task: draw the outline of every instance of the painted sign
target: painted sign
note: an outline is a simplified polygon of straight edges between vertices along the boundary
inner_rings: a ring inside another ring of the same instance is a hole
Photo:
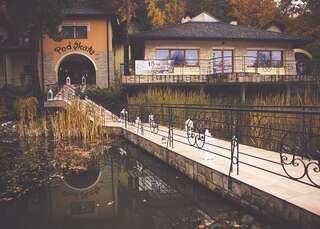
[[[84,44],[81,43],[83,42],[76,41],[72,44],[70,41],[67,46],[58,47],[54,48],[54,51],[60,54],[71,51],[83,51],[89,53],[90,55],[94,55],[95,53],[95,52],[92,46],[88,46]]]
[[[173,73],[174,69],[174,64],[173,60],[136,60],[135,63],[135,71],[136,75],[147,75],[160,73],[163,74],[169,73]]]

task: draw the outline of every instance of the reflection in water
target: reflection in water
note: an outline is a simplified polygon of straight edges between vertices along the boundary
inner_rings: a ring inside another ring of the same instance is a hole
[[[235,228],[241,225],[253,225],[257,228],[272,228],[264,223],[255,219],[239,208],[216,196],[211,192],[192,182],[181,174],[172,169],[130,144],[120,139],[116,139],[112,147],[100,146],[90,150],[90,160],[86,160],[85,167],[83,162],[79,163],[63,163],[57,160],[53,160],[56,156],[47,157],[48,163],[59,169],[62,173],[55,171],[49,171],[51,182],[46,183],[41,189],[31,192],[13,203],[8,203],[0,208],[1,217],[4,221],[5,228],[35,229],[40,228],[84,228],[89,229],[112,228],[152,229],[181,228],[185,229],[204,228]],[[53,149],[48,149],[51,154],[58,153]]]

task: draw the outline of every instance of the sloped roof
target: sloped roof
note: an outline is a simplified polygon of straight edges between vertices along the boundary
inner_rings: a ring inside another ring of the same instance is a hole
[[[187,22],[187,23],[164,26],[153,29],[148,31],[137,33],[130,35],[131,39],[148,40],[225,40],[248,41],[279,41],[283,42],[304,43],[308,43],[310,40],[302,37],[289,35],[288,34],[272,32],[245,26],[233,25],[227,23],[221,22]]]

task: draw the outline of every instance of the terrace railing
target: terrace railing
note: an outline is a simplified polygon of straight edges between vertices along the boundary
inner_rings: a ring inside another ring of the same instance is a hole
[[[159,135],[166,141],[167,147],[175,148],[175,142],[186,144],[223,158],[230,160],[230,173],[235,171],[239,174],[242,165],[250,166],[274,174],[303,183],[320,188],[320,107],[286,107],[240,106],[236,107],[232,106],[172,105],[128,105],[120,118],[126,123],[122,126],[126,128],[130,125],[135,125],[138,134],[142,135],[147,132]],[[240,158],[251,158],[264,162],[256,165]],[[282,168],[282,172],[277,169],[275,170],[262,166],[266,163],[270,163],[278,168]],[[219,144],[220,139],[229,142],[230,148]],[[270,157],[252,153],[257,151],[256,148],[262,149],[264,155],[270,155]],[[252,148],[251,153],[246,152],[239,144]],[[230,154],[224,154],[214,149],[222,148]]]
[[[210,83],[214,84],[225,83],[248,83],[271,82],[319,82],[320,78],[320,61],[314,61],[309,63],[299,62],[293,60],[271,61],[257,61],[255,57],[239,56],[232,57],[222,57],[210,59],[184,60],[177,61],[169,60],[146,60],[142,66],[138,61],[129,65],[129,74],[125,76],[122,70],[122,83],[127,84],[169,83]],[[121,69],[125,69],[122,65]]]

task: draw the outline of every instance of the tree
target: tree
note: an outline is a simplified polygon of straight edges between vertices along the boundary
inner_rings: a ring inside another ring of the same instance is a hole
[[[159,7],[158,2],[157,0],[145,0],[146,6],[147,4],[148,16],[150,20],[152,25],[155,26],[160,26],[165,24],[166,22],[166,16],[164,10]]]
[[[229,0],[229,2],[231,9],[230,15],[236,18],[240,24],[249,25],[255,27],[260,27],[267,23],[268,22],[276,18],[279,14],[279,9],[276,4],[277,3],[273,0]]]
[[[165,11],[166,18],[166,22],[167,24],[180,23],[182,18],[185,16],[187,9],[187,5],[185,0],[167,0],[163,3],[165,3],[164,11]]]
[[[312,43],[309,44],[305,47],[312,52],[315,58],[320,58],[320,23],[319,25],[320,17],[320,1],[316,0],[301,0],[301,4],[299,6],[298,10],[296,10],[296,14],[291,19],[289,25],[288,32],[295,34],[304,36],[312,39]]]
[[[188,11],[193,15],[196,15],[204,11],[209,13],[213,16],[223,21],[229,21],[230,19],[229,13],[230,9],[229,5],[228,0],[188,0],[187,3],[188,7]]]
[[[33,73],[33,85],[37,85],[36,88],[39,89],[35,92],[41,97],[40,88],[44,89],[43,80],[41,86],[39,80],[38,63],[38,59],[39,47],[41,47],[40,43],[44,34],[48,34],[54,38],[57,33],[57,25],[61,24],[62,17],[61,12],[64,7],[64,1],[60,0],[26,0],[22,1],[18,0],[11,0],[7,2],[7,8],[9,17],[12,24],[15,29],[16,37],[20,36],[27,33],[29,35],[33,56],[33,64],[34,68]]]

